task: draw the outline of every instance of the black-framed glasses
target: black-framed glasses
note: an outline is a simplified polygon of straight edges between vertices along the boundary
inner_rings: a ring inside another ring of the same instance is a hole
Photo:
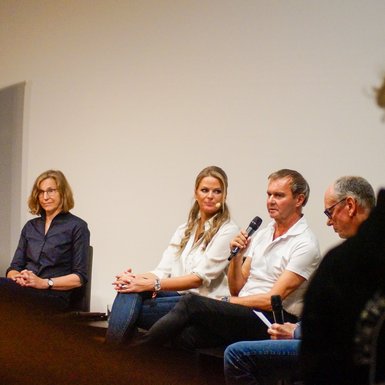
[[[336,206],[346,200],[346,197],[345,197],[328,208],[327,207],[324,211],[324,214],[330,219],[332,219],[333,211]]]

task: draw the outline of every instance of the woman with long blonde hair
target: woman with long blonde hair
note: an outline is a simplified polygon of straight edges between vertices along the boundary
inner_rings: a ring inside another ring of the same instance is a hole
[[[231,240],[239,230],[238,226],[231,220],[229,210],[226,202],[228,182],[225,172],[217,166],[211,166],[203,169],[196,178],[194,195],[195,200],[189,213],[187,222],[177,228],[157,267],[152,271],[142,274],[134,274],[130,268],[117,275],[113,284],[117,293],[110,316],[106,339],[110,343],[120,344],[130,339],[137,327],[148,329],[155,322],[171,310],[185,292],[189,292],[204,296],[215,298],[228,295],[229,291],[227,283],[226,270],[228,265],[229,245]]]

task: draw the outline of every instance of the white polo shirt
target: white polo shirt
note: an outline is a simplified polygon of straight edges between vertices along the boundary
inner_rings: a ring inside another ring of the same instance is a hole
[[[283,300],[283,308],[290,313],[298,316],[302,313],[303,297],[307,285],[307,281],[311,275],[316,269],[321,261],[321,257],[318,242],[315,236],[309,227],[304,217],[302,217],[283,235],[273,240],[275,221],[270,222],[266,228],[259,231],[255,236],[244,256],[252,258],[249,278],[244,286],[240,291],[239,296],[246,296],[256,294],[265,293],[269,291],[284,271],[288,270],[297,274],[306,279],[301,286]]]

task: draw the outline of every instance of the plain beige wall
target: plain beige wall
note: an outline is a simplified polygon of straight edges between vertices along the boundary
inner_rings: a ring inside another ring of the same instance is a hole
[[[129,266],[140,272],[154,267],[177,225],[184,221],[192,201],[194,178],[201,168],[213,164],[223,167],[229,175],[229,203],[234,219],[244,228],[257,213],[267,223],[265,204],[266,177],[279,168],[294,168],[301,172],[311,184],[311,196],[305,213],[324,251],[340,241],[326,225],[323,213],[323,194],[327,185],[340,175],[355,174],[365,176],[376,189],[385,185],[385,126],[381,120],[381,112],[375,105],[372,92],[385,72],[385,0],[314,1],[302,0],[261,1],[257,0],[128,0],[116,1],[94,0],[1,0],[0,5],[0,88],[23,81],[27,81],[23,141],[23,186],[21,206],[23,224],[28,218],[26,200],[35,176],[48,168],[59,168],[66,174],[75,192],[76,206],[73,212],[89,222],[94,250],[92,309],[103,312],[115,297],[111,285],[114,274]]]

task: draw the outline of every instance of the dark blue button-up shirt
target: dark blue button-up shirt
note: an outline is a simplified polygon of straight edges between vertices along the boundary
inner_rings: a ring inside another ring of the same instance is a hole
[[[87,274],[87,258],[90,240],[90,233],[86,222],[70,213],[61,213],[54,217],[47,234],[45,234],[45,215],[31,220],[26,223],[22,230],[20,240],[13,259],[10,266],[7,271],[12,270],[22,271],[24,268],[32,271],[38,276],[42,278],[52,278],[67,275],[73,273],[79,276],[82,284],[86,283],[88,279]]]

